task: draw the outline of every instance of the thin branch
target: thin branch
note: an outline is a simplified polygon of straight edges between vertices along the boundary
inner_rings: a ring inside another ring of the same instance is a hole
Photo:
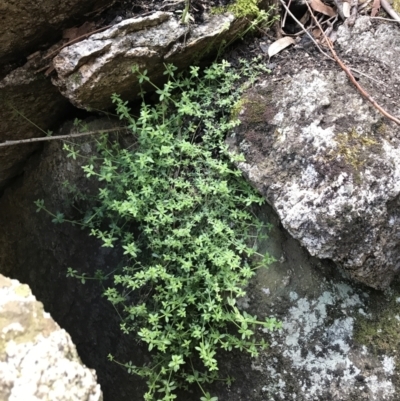
[[[381,17],[370,17],[370,19],[379,20],[381,20],[391,22],[396,22],[396,23],[400,22],[400,20],[392,19]]]
[[[110,129],[91,131],[73,134],[53,136],[42,137],[36,138],[32,138],[21,140],[15,140],[7,141],[0,143],[0,147],[12,146],[15,145],[31,143],[47,141],[68,139],[90,135],[107,133],[125,130],[128,128],[125,127],[118,127]]]
[[[377,83],[386,87],[388,87],[388,85],[381,81],[374,78],[369,75],[368,75],[357,69],[350,67],[349,67],[351,71],[352,71],[361,75]]]
[[[387,0],[381,0],[381,5],[382,7],[387,13],[390,17],[399,22],[400,22],[400,17],[398,13],[393,9]]]
[[[307,1],[306,0],[306,4],[310,12],[311,16],[317,24],[322,32],[325,40],[334,58],[339,65],[345,72],[353,84],[366,99],[382,114],[389,119],[399,125],[400,125],[400,120],[395,117],[382,108],[361,86],[356,80],[351,72],[350,68],[345,65],[342,61],[337,55],[335,51],[329,38],[326,37],[326,36],[314,15]]]
[[[281,25],[282,28],[285,27],[286,19],[287,15],[287,11],[286,9],[284,16],[282,20]],[[289,10],[291,4],[291,0],[289,0],[288,4],[287,6]]]
[[[296,22],[299,25],[303,32],[307,34],[322,54],[329,59],[333,61],[335,61],[335,59],[331,57],[326,53],[322,50],[318,43],[315,40],[309,33],[301,23],[300,21],[296,19],[292,13],[287,9],[287,10],[289,14]],[[364,76],[369,79],[385,86],[387,86],[387,85],[380,81],[354,68],[350,67],[350,71],[351,70],[359,74]],[[337,15],[323,22],[323,24],[328,22],[329,20],[333,18],[337,19]],[[281,0],[280,0],[282,4],[285,8],[287,8],[286,4]],[[285,34],[285,35],[290,36],[295,36],[293,35],[289,35]]]
[[[352,0],[351,9],[351,14],[349,18],[347,19],[347,23],[348,27],[350,27],[354,26],[357,17],[358,11],[358,0]]]

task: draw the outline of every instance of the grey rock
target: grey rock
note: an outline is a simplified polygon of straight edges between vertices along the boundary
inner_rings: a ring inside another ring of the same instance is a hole
[[[0,401],[32,400],[55,401],[102,401],[103,397],[100,386],[97,382],[95,371],[87,368],[82,363],[68,333],[57,325],[48,313],[44,312],[42,303],[36,301],[28,286],[0,275]]]
[[[397,126],[386,121],[350,84],[344,72],[339,72],[329,69],[308,68],[295,74],[283,84],[272,83],[267,78],[244,96],[241,117],[243,123],[229,141],[233,152],[243,152],[247,160],[239,165],[247,177],[267,199],[279,215],[284,226],[314,256],[331,259],[344,268],[352,278],[378,289],[387,288],[400,266],[400,213],[399,209],[400,181],[400,168],[399,131]],[[400,83],[400,76],[395,70],[400,61],[396,46],[400,43],[400,30],[391,26],[389,31],[384,25],[370,34],[371,26],[368,20],[360,18],[351,34],[344,27],[339,31],[338,38],[343,54],[364,53],[368,56],[365,65],[371,66],[375,59],[393,70],[388,87],[396,88]],[[372,87],[369,92],[375,97],[385,100],[384,92]],[[399,106],[387,101],[386,108],[396,114],[400,114]],[[394,47],[386,51],[377,51],[387,42],[394,43]],[[364,43],[357,51],[359,42]],[[396,53],[395,60],[390,59]]]
[[[0,64],[22,56],[27,56],[26,52],[34,51],[36,46],[51,38],[61,37],[61,31],[71,19],[78,17],[82,18],[83,14],[92,12],[113,3],[113,0],[88,0],[83,2],[79,0],[69,0],[58,2],[51,0],[32,1],[28,0],[2,0],[0,3],[0,19],[2,22],[2,27],[0,35]]]
[[[140,89],[137,76],[133,74],[131,70],[133,65],[138,65],[141,70],[145,70],[152,81],[158,83],[162,78],[165,69],[163,63],[174,63],[180,68],[186,67],[220,45],[225,40],[232,40],[246,23],[240,20],[235,20],[234,15],[228,14],[211,16],[205,23],[190,29],[181,23],[174,13],[158,11],[148,16],[124,20],[103,32],[91,36],[87,39],[65,48],[54,58],[53,63],[58,75],[53,82],[68,99],[77,107],[103,109],[111,106],[111,94],[117,93],[128,99],[138,98]]]

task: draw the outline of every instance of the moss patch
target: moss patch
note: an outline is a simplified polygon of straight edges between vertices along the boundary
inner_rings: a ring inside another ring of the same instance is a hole
[[[267,96],[263,95],[257,93],[249,92],[232,108],[232,117],[238,117],[240,114],[240,119],[242,123],[253,124],[267,123],[276,115],[276,111],[271,105],[271,96]]]
[[[258,16],[260,14],[260,10],[258,6],[260,0],[236,0],[234,3],[227,6],[219,7],[215,7],[211,9],[211,14],[222,14],[226,12],[232,12],[236,18],[245,18],[245,17],[249,18]]]
[[[340,163],[342,169],[349,170],[348,172],[353,174],[357,182],[360,178],[360,171],[362,167],[375,158],[377,154],[380,154],[382,146],[381,141],[371,134],[365,133],[360,134],[353,128],[347,132],[336,134],[335,140],[337,146],[327,155],[327,161]]]
[[[354,339],[359,343],[366,346],[376,355],[380,355],[381,353],[397,355],[397,351],[400,347],[400,287],[387,301],[386,303],[382,304],[382,294],[375,295],[381,299],[375,301],[371,299],[371,306],[376,305],[380,305],[378,309],[372,311],[372,317],[361,316],[357,318],[354,329]],[[396,365],[399,367],[399,360]]]

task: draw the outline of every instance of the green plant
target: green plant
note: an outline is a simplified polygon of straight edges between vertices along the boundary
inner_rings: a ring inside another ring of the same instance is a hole
[[[225,6],[213,7],[211,10],[211,14],[221,14],[226,12],[230,12],[237,18],[259,19],[258,23],[267,21],[270,11],[272,11],[272,7],[267,13],[265,10],[261,10],[258,6],[261,0],[237,0],[230,4]]]
[[[215,7],[211,9],[211,14],[217,15],[229,12],[233,14],[236,19],[242,20],[242,23],[245,22],[241,29],[232,37],[228,40],[223,40],[220,45],[218,52],[217,59],[219,59],[226,49],[235,41],[243,38],[248,34],[257,30],[262,30],[271,27],[280,17],[274,13],[274,8],[272,5],[267,11],[258,8],[259,0],[237,0],[228,6]],[[228,29],[230,24],[229,23],[222,29],[221,34],[227,29]]]
[[[176,389],[196,382],[203,393],[202,401],[217,401],[204,388],[204,384],[218,378],[217,351],[236,348],[257,356],[259,347],[266,347],[265,342],[255,340],[255,327],[260,326],[272,329],[281,327],[274,317],[261,321],[236,307],[236,299],[245,295],[245,288],[258,266],[268,266],[273,258],[257,254],[257,240],[263,225],[252,212],[251,205],[264,203],[264,199],[245,181],[232,162],[243,160],[241,156],[231,156],[223,139],[238,123],[238,119],[232,117],[232,109],[240,98],[243,78],[254,80],[261,68],[259,64],[242,61],[241,71],[236,71],[225,60],[201,71],[198,67],[191,67],[189,74],[176,76],[176,67],[166,65],[168,81],[163,88],[155,87],[160,100],[156,106],[143,101],[139,118],[133,118],[127,103],[113,95],[118,115],[128,123],[136,142],[132,149],[124,149],[104,135],[97,143],[100,157],[83,167],[87,177],[95,177],[101,182],[96,205],[86,213],[81,223],[90,229],[92,235],[102,240],[105,247],[121,244],[128,263],[114,278],[114,285],[105,290],[105,295],[125,316],[120,327],[125,334],[137,334],[152,353],[152,365],[142,366],[120,362],[130,372],[145,377],[149,386],[144,400],[170,401],[176,398]],[[135,67],[133,71],[141,83],[150,81],[146,73]],[[67,274],[85,281],[88,277],[70,268]],[[77,158],[78,150],[69,145],[69,155]],[[37,208],[46,210],[44,203],[38,200]],[[106,275],[98,273],[103,283]]]

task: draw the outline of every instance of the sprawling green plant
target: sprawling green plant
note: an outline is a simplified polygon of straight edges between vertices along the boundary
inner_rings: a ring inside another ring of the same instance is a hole
[[[121,244],[127,259],[126,267],[113,276],[114,285],[104,290],[108,300],[123,312],[122,332],[138,335],[152,353],[152,363],[142,367],[120,362],[130,371],[146,378],[149,387],[144,399],[168,401],[176,398],[176,389],[196,382],[204,393],[200,400],[217,401],[205,390],[203,385],[218,378],[217,351],[236,348],[257,356],[259,346],[266,347],[264,341],[256,342],[255,329],[259,324],[272,330],[280,325],[273,317],[262,321],[237,308],[236,300],[245,295],[245,288],[258,266],[267,266],[273,259],[268,255],[257,255],[256,244],[264,225],[251,212],[251,205],[263,203],[263,199],[244,179],[232,163],[243,158],[228,153],[224,138],[239,122],[231,111],[240,98],[243,78],[254,79],[258,68],[243,61],[239,72],[223,61],[201,71],[198,67],[191,67],[189,74],[176,76],[174,66],[166,65],[168,81],[162,89],[155,86],[160,102],[154,106],[143,101],[138,119],[133,117],[127,103],[115,94],[113,100],[120,118],[127,122],[136,142],[132,149],[124,149],[104,135],[98,143],[99,159],[83,167],[87,177],[96,177],[101,183],[95,207],[86,213],[81,223],[90,228],[92,235],[102,240],[105,247]],[[150,81],[146,74],[135,67],[133,71],[141,82]],[[70,267],[68,274],[84,281],[88,278]],[[76,157],[78,150],[66,144],[70,156]],[[57,213],[54,221],[63,222],[64,215]],[[39,209],[45,209],[44,203],[38,200]]]

